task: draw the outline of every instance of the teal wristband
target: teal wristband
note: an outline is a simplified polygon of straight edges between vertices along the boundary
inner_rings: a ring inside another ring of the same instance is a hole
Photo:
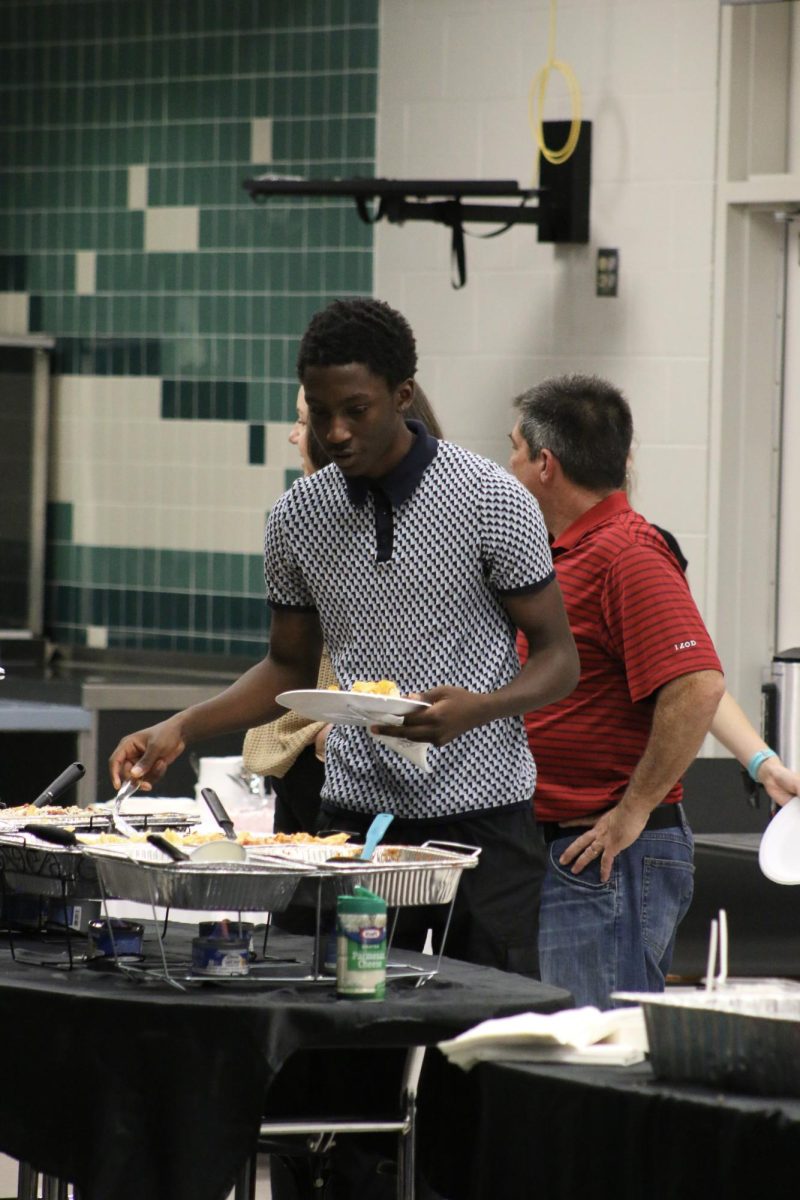
[[[751,758],[747,766],[747,771],[749,775],[754,782],[758,782],[758,772],[763,762],[772,757],[778,757],[774,749],[766,748],[755,753]]]

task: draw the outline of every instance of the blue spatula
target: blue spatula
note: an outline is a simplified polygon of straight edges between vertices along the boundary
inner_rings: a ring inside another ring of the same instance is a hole
[[[370,860],[376,847],[381,840],[388,827],[394,818],[393,814],[384,812],[376,815],[368,828],[363,848],[359,856],[359,860]]]

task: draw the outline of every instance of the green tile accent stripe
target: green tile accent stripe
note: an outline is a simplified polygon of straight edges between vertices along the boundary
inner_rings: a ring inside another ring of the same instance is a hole
[[[263,465],[266,461],[266,431],[263,424],[251,424],[249,428],[249,463],[252,465]]]
[[[47,536],[50,541],[71,541],[72,535],[73,505],[66,503],[58,503],[52,502],[47,504]]]
[[[90,376],[117,375],[159,375],[162,358],[162,343],[152,340],[125,338],[59,337],[53,361],[54,370],[61,374],[73,374]],[[56,326],[42,317],[42,328],[49,331]]]
[[[211,554],[81,546],[51,540],[48,549],[48,572],[47,603],[51,626],[60,641],[83,644],[88,624],[108,628],[109,645],[146,649],[159,648],[207,653],[232,653],[262,656],[266,649],[270,614],[264,597],[263,566],[261,555]]]
[[[25,255],[0,254],[0,291],[25,292],[27,284],[27,260]]]
[[[0,53],[0,291],[28,294],[29,327],[55,335],[54,372],[86,383],[86,398],[99,377],[144,376],[162,380],[162,405],[147,435],[157,449],[163,423],[221,420],[248,424],[238,449],[239,461],[214,465],[284,473],[284,446],[272,462],[264,423],[293,420],[297,342],[311,314],[338,295],[372,292],[372,229],[359,221],[351,202],[294,199],[255,206],[241,184],[262,170],[316,177],[374,174],[379,0],[200,0],[194,4],[142,0],[1,0]],[[123,549],[72,543],[87,497],[87,485],[63,492],[63,470],[58,504],[51,505],[47,600],[48,633],[58,640],[83,643],[88,624],[105,625],[111,645],[261,653],[266,626],[260,546],[231,567],[222,524],[206,551],[158,549],[157,501],[143,489],[141,509],[127,513],[127,525],[141,530],[142,546]],[[199,214],[197,250],[147,252],[143,206],[187,206]],[[116,471],[120,447],[104,443],[92,414],[81,408],[82,482]],[[80,250],[96,254],[95,294],[76,293],[76,256]],[[253,121],[271,121],[272,162],[251,162]],[[224,510],[230,490],[212,498]],[[285,470],[287,485],[300,472]]]
[[[161,416],[166,419],[182,418],[189,419],[247,420],[247,384],[241,381],[185,381],[163,380],[162,385],[162,397]]]

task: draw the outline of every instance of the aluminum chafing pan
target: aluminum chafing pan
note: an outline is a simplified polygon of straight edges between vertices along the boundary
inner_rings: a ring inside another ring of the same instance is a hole
[[[669,1081],[698,1083],[717,1088],[760,1095],[800,1096],[800,984],[786,980],[755,980],[731,982],[709,992],[677,989],[662,994],[620,993],[619,998],[634,999],[642,1006],[648,1035],[650,1061],[657,1077]]]
[[[32,835],[24,834],[0,833],[0,863],[6,884],[15,890],[27,893],[70,898],[95,899],[99,897],[99,885],[94,862],[79,848],[63,847],[39,840]]]
[[[299,863],[273,863],[251,860],[244,863],[168,863],[153,847],[141,847],[136,844],[135,856],[113,849],[93,850],[84,855],[94,863],[106,894],[115,898],[166,907],[242,911],[283,911],[291,900],[301,879],[314,869]]]
[[[420,846],[379,845],[368,863],[356,861],[361,846],[308,844],[274,846],[274,853],[280,857],[308,864],[315,868],[314,875],[302,881],[296,897],[297,903],[316,904],[319,889],[324,907],[334,906],[338,895],[351,894],[355,885],[366,887],[383,898],[389,907],[398,907],[445,904],[453,899],[463,870],[477,867],[479,852],[478,848],[430,842]],[[353,854],[353,862],[330,862],[332,858]],[[253,850],[256,855],[263,848],[259,847]]]
[[[43,814],[35,813],[22,817],[4,818],[0,809],[0,834],[19,831],[32,822],[39,824],[67,828],[80,832],[98,832],[111,831],[113,827],[110,812],[85,810],[79,814],[71,813],[47,813]],[[183,829],[199,824],[199,817],[177,812],[164,811],[160,813],[123,814],[127,822],[137,829],[162,830],[166,828]]]

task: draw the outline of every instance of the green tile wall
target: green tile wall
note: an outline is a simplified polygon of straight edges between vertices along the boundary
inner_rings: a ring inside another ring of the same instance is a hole
[[[214,419],[245,423],[244,462],[269,464],[270,443],[263,422],[293,419],[296,344],[311,314],[337,295],[372,291],[372,235],[348,202],[288,199],[255,206],[241,187],[244,179],[261,171],[315,176],[374,175],[379,0],[0,0],[0,290],[28,293],[29,329],[55,335],[54,369],[63,376],[160,376],[162,421],[173,422]],[[216,548],[167,551],[148,544],[144,528],[141,547],[82,544],[73,541],[72,505],[63,501],[50,507],[47,601],[48,633],[58,641],[82,643],[90,625],[106,626],[110,645],[261,654],[267,625],[260,553],[227,554]],[[195,252],[144,253],[145,212],[128,208],[128,167],[147,166],[147,206],[195,206],[199,211],[199,246]],[[260,117],[273,121],[273,156],[269,164],[251,162],[251,122]],[[76,252],[96,251],[96,294],[77,295]],[[280,467],[287,487],[298,472]]]

